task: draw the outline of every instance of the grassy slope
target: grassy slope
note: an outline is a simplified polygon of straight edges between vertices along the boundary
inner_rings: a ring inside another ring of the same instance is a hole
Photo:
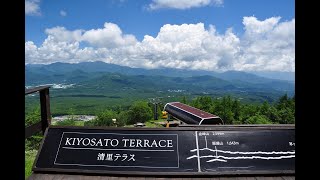
[[[155,123],[158,122],[162,122],[167,120],[163,119],[159,119],[157,120],[150,120],[146,122],[145,123],[146,127],[152,127],[150,128],[159,127],[164,127],[161,125]]]
[[[35,158],[37,154],[37,150],[28,150],[30,151],[25,151],[25,178],[29,177],[31,175],[32,171],[32,166],[34,162]]]

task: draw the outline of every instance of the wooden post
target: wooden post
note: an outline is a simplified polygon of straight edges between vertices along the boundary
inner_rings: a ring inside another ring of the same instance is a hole
[[[41,126],[43,135],[46,129],[51,123],[51,118],[50,105],[49,88],[47,88],[40,91],[40,99],[41,117]]]

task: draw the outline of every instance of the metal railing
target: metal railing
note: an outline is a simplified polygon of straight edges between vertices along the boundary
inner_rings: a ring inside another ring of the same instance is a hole
[[[40,98],[40,103],[41,117],[41,121],[37,123],[31,125],[25,128],[25,139],[31,136],[40,131],[44,134],[44,133],[46,129],[51,123],[50,101],[49,90],[50,86],[40,86],[38,87],[29,89],[25,89],[25,95],[31,94],[34,93],[39,92]]]

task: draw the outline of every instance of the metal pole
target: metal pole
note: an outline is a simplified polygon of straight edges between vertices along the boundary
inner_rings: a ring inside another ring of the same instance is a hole
[[[154,120],[158,120],[158,114],[157,107],[157,103],[155,103],[154,106]]]

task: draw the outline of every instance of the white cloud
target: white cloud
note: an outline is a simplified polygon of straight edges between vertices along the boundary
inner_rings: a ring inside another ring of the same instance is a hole
[[[250,37],[254,36],[254,37],[258,36],[262,36],[269,32],[273,30],[273,29],[278,23],[280,19],[280,17],[272,17],[267,19],[263,21],[259,21],[256,17],[244,17],[243,19],[243,23],[245,27],[246,35]]]
[[[188,9],[197,7],[201,7],[211,5],[219,6],[223,5],[223,0],[153,0],[151,4],[149,4],[148,9],[152,10],[164,8],[181,9]]]
[[[239,39],[231,31],[229,31],[223,35],[219,35],[214,32],[213,27],[211,31],[206,30],[203,23],[197,23],[199,24],[165,25],[159,31],[157,37],[145,36],[142,42],[136,45],[136,51],[139,55],[136,62],[132,60],[132,65],[136,67],[141,66],[138,59],[143,59],[150,63],[143,65],[147,68],[167,67],[174,68],[206,69],[207,70],[218,70],[220,64],[221,58],[232,57],[238,52],[237,48],[239,44]]]
[[[212,0],[211,3],[217,6],[222,6],[224,2],[224,0]]]
[[[242,39],[241,54],[239,57],[239,61],[235,65],[236,68],[240,70],[254,70],[277,71],[295,71],[295,19],[288,21],[279,23],[281,17],[274,17],[261,21],[254,17],[243,17],[243,23],[245,26],[245,33]]]
[[[41,15],[40,8],[40,0],[25,0],[25,14],[28,15]]]
[[[113,48],[121,46],[125,46],[135,44],[137,40],[136,39],[133,35],[127,34],[122,34],[122,32],[120,28],[115,24],[111,23],[105,23],[103,29],[94,29],[87,31],[83,34],[83,40],[86,41],[95,46],[102,47]]]
[[[54,62],[63,61],[69,62],[71,63],[80,61],[74,57],[76,53],[79,49],[79,42],[72,42],[68,43],[68,42],[57,41],[54,36],[49,35],[47,38],[40,47],[36,47],[31,41],[26,42],[25,53],[26,59],[30,59],[33,63],[46,64]]]
[[[63,16],[67,16],[67,15],[66,11],[62,10],[60,10],[60,15]]]
[[[63,27],[57,26],[57,27],[46,29],[45,28],[45,33],[49,36],[50,36],[54,37],[54,41],[55,40],[58,42],[70,42],[81,41],[82,35],[83,30],[78,30],[70,31]]]
[[[25,43],[26,58],[26,63],[50,63],[58,61],[68,62],[97,61],[102,61],[110,63],[133,67],[152,68],[174,68],[206,70],[223,71],[227,70],[260,71],[284,71],[295,72],[295,18],[290,21],[280,22],[280,17],[274,17],[261,21],[254,17],[244,17],[243,22],[245,31],[241,37],[234,34],[231,28],[227,29],[224,33],[218,33],[212,24],[207,30],[203,23],[174,25],[167,24],[162,26],[156,37],[145,35],[142,41],[138,41],[133,35],[123,33],[121,29],[115,24],[111,23],[105,23],[103,28],[99,29],[83,30],[68,30],[63,27],[58,27],[46,29],[47,38],[38,48],[33,42],[29,41]],[[87,47],[80,48],[80,43],[88,43]]]

